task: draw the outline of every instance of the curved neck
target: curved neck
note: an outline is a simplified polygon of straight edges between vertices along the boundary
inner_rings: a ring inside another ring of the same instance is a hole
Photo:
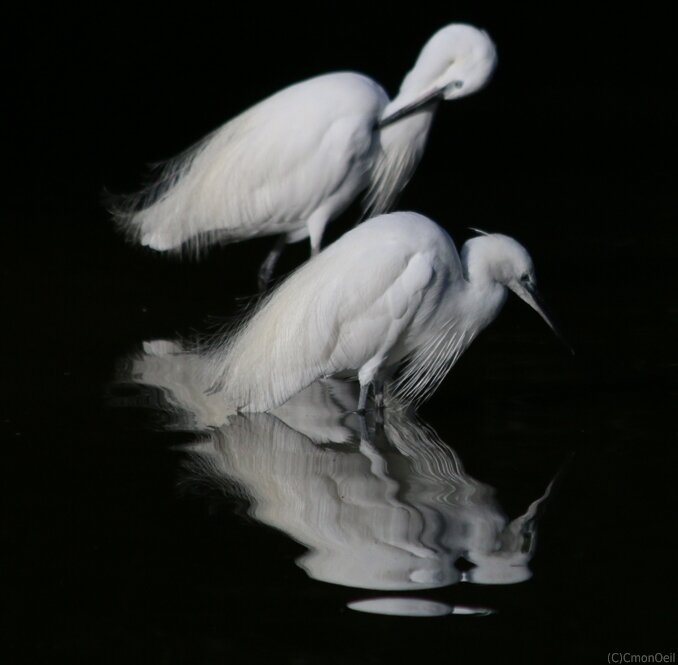
[[[461,257],[463,270],[466,280],[463,300],[466,311],[466,315],[478,332],[488,325],[499,313],[507,297],[507,288],[492,277],[485,262],[477,260],[473,244],[466,243],[463,248]]]

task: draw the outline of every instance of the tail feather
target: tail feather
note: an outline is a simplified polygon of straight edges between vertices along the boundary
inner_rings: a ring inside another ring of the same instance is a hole
[[[138,192],[130,195],[110,197],[109,210],[118,229],[132,242],[146,246],[157,251],[177,251],[195,253],[208,242],[194,240],[195,233],[190,222],[190,192],[185,191],[191,186],[189,175],[196,159],[213,136],[209,135],[176,157],[165,162],[152,165],[148,184]]]

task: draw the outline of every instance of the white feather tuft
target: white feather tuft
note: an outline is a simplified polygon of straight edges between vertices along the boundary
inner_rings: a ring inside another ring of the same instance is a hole
[[[242,196],[230,197],[231,190],[245,185],[238,167],[245,151],[249,113],[244,113],[209,135],[178,156],[158,166],[159,174],[154,182],[137,194],[124,198],[112,211],[115,220],[132,240],[157,251],[172,251],[198,256],[209,246],[219,242],[233,242],[255,234],[245,229],[247,216],[247,203]]]
[[[392,387],[391,391],[398,400],[408,404],[417,405],[423,402],[431,396],[474,338],[474,332],[460,325],[459,321],[451,320],[436,334],[431,337],[427,343],[413,351],[406,360],[402,371]]]
[[[364,200],[365,217],[375,216],[389,211],[395,204],[400,193],[410,180],[422,156],[436,104],[400,121],[383,128],[379,134],[380,142],[380,150],[377,161],[370,174],[370,184]],[[392,108],[392,103],[387,109]]]

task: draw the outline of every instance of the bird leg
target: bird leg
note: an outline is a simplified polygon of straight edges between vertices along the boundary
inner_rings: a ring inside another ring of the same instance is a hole
[[[366,420],[365,414],[364,412],[358,414],[360,434],[361,446],[363,442],[370,442],[372,437],[369,430],[369,427]]]
[[[379,411],[383,410],[384,406],[384,381],[375,379],[373,383],[374,395],[374,400],[375,408]]]
[[[273,247],[260,267],[258,275],[258,286],[260,291],[266,290],[270,281],[275,266],[287,243],[287,239],[285,234],[281,234],[277,239]]]
[[[384,407],[384,381],[381,379],[373,379],[375,380],[362,384],[361,383],[357,412],[359,414],[365,414],[370,390],[371,387],[374,395],[373,399],[375,410],[379,415]]]
[[[374,418],[374,427],[371,429],[365,413],[358,413],[358,421],[360,434],[361,448],[364,444],[368,444],[371,448],[377,445],[378,441],[384,437],[384,424],[383,413],[380,411],[376,411]]]
[[[366,409],[367,402],[371,383],[366,383],[360,385],[360,391],[358,403],[357,413],[364,416]]]
[[[327,213],[321,212],[316,212],[308,219],[307,224],[312,257],[320,253],[322,239],[325,227],[328,221]]]
[[[377,429],[384,426],[384,413],[383,408],[378,408],[375,412],[374,416],[375,428]]]

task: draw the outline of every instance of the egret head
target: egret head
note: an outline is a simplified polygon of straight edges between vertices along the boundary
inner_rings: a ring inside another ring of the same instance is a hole
[[[398,95],[386,108],[379,123],[380,127],[386,127],[402,118],[443,99],[450,100],[468,95],[480,89],[488,82],[495,67],[497,58],[495,46],[486,32],[466,24],[451,24],[441,29],[431,37],[422,50],[413,68],[404,79]]]
[[[494,44],[486,32],[466,24],[450,24],[434,34],[423,48],[413,69],[403,83],[403,87],[409,84],[416,85],[429,84],[435,90],[439,91],[442,98],[449,100],[472,94],[482,88],[489,80],[496,66],[497,56]]]
[[[485,234],[468,241],[463,249],[468,272],[478,274],[482,272],[485,276],[511,290],[540,315],[563,343],[571,349],[547,314],[546,309],[537,289],[533,262],[527,250],[513,238],[500,234]]]

